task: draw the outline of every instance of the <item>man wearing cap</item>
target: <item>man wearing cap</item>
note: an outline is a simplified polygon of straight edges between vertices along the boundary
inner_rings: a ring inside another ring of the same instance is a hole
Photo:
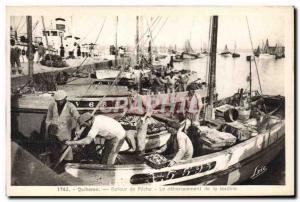
[[[185,106],[185,111],[186,123],[187,121],[186,129],[189,128],[190,125],[199,125],[199,123],[200,113],[203,106],[201,95],[195,92],[195,88],[192,86],[188,86],[187,91],[188,89],[188,95],[186,99]]]
[[[76,124],[80,116],[79,113],[74,105],[66,100],[67,96],[66,92],[62,90],[58,90],[54,95],[54,102],[51,102],[48,109],[46,120],[46,126],[48,131],[48,135],[51,143],[50,148],[52,151],[54,160],[57,160],[66,147],[64,142],[71,139],[72,131],[76,128],[77,124]],[[66,161],[73,160],[73,155],[71,149],[64,159]]]
[[[183,132],[185,130],[186,124],[185,126],[181,126],[177,132],[176,137],[175,145],[174,145],[176,153],[174,157],[172,159],[169,164],[169,166],[172,166],[182,160],[187,160],[192,159],[193,153],[194,150],[193,145],[190,139],[186,134],[187,133]]]
[[[85,113],[79,117],[79,121],[80,125],[90,128],[88,135],[84,138],[80,140],[74,141],[66,141],[66,145],[86,145],[90,144],[93,140],[96,141],[96,138],[99,137],[105,139],[104,148],[102,159],[102,164],[113,165],[124,141],[125,140],[126,132],[120,123],[114,119],[106,116],[101,115],[93,116],[89,113]]]
[[[171,153],[175,152],[175,155],[170,161],[168,166],[173,166],[179,162],[183,160],[188,160],[192,159],[194,151],[194,148],[190,138],[187,135],[184,131],[186,130],[187,124],[186,126],[186,121],[183,121],[180,125],[179,129],[174,133],[174,131],[168,131],[172,133],[172,137],[168,140],[167,144],[160,149],[161,150],[156,151],[156,153],[164,153],[166,154],[170,152],[166,151],[169,147],[171,149]]]

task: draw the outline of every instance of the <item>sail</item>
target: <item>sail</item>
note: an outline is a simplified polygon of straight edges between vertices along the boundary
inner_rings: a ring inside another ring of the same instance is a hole
[[[189,53],[194,52],[191,46],[190,41],[191,40],[186,40],[185,42],[185,46],[184,51]]]
[[[256,51],[259,55],[261,51],[260,49],[260,46],[258,46]]]
[[[237,46],[235,41],[234,45],[234,49],[233,53],[236,53],[236,50]]]
[[[227,44],[226,44],[223,52],[229,52],[229,50],[227,46]]]
[[[267,38],[263,51],[265,53],[269,53],[269,42]]]

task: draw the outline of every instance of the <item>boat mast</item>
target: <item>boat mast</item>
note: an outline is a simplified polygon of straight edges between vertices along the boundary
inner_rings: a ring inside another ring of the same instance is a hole
[[[31,80],[33,77],[33,59],[34,57],[33,52],[32,35],[32,16],[26,16],[27,25],[27,29],[28,45],[28,60],[29,76]]]
[[[118,40],[118,15],[116,18],[116,27],[115,42],[115,61],[114,65],[115,63],[114,67],[117,68],[117,64],[118,52],[118,42],[117,44]]]
[[[148,50],[149,58],[149,64],[152,65],[152,48],[151,39],[150,37]]]
[[[136,16],[136,64],[139,64],[139,16]]]
[[[251,99],[252,85],[252,72],[251,68],[252,70],[251,65],[252,56],[250,55],[251,56],[247,56],[246,60],[247,59],[248,62],[249,60],[249,78],[250,92],[249,97],[250,95],[250,101]]]
[[[211,33],[210,44],[210,48],[209,67],[209,71],[208,76],[209,74],[208,83],[208,102],[205,113],[205,120],[210,120],[214,119],[213,111],[213,107],[214,97],[216,85],[216,60],[217,42],[218,22],[218,16],[213,16],[212,19],[212,23],[211,28],[212,32]]]

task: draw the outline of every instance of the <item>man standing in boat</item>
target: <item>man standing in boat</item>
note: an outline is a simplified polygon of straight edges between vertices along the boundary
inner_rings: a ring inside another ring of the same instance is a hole
[[[100,115],[94,117],[91,113],[85,113],[79,117],[79,121],[80,125],[90,128],[88,135],[84,138],[80,140],[74,141],[66,141],[66,145],[87,145],[89,144],[98,137],[105,139],[104,145],[104,149],[101,163],[107,165],[113,165],[124,141],[125,140],[126,132],[120,123],[114,119],[106,116]]]
[[[200,125],[199,121],[200,115],[201,110],[203,106],[202,99],[200,95],[201,94],[196,93],[195,90],[194,86],[188,86],[187,88],[188,92],[188,96],[185,103],[185,107],[184,112],[185,110],[186,124],[186,129],[188,129],[190,125]]]
[[[79,113],[74,105],[66,100],[67,96],[66,92],[62,90],[58,90],[54,95],[54,101],[49,106],[46,119],[46,125],[50,142],[50,149],[52,153],[52,161],[56,162],[63,151],[65,150],[66,146],[64,142],[71,139],[72,133],[76,127],[76,123],[80,117]],[[69,150],[68,154],[65,156],[64,160],[65,162],[73,160],[72,150]]]

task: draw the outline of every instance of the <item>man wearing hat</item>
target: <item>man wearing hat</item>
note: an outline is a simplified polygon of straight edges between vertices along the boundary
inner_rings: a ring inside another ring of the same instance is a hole
[[[201,95],[195,92],[196,88],[192,85],[187,87],[188,93],[188,95],[185,102],[185,109],[186,125],[186,129],[189,128],[190,125],[199,125],[199,123],[200,113],[203,106]]]
[[[77,124],[76,124],[80,116],[75,106],[71,103],[66,100],[67,96],[66,92],[62,90],[58,90],[54,95],[54,101],[50,103],[48,110],[46,119],[46,123],[49,139],[51,143],[50,148],[52,151],[52,160],[57,161],[62,153],[66,147],[64,142],[71,139],[72,131],[76,128]],[[64,160],[67,161],[73,160],[73,155],[71,149],[65,157]]]
[[[172,166],[182,160],[187,160],[192,159],[193,153],[194,150],[193,145],[190,139],[186,134],[184,131],[185,131],[187,126],[185,122],[184,121],[181,125],[181,126],[177,132],[176,136],[175,143],[174,147],[176,152],[175,156],[173,157],[169,164],[169,166]]]
[[[191,140],[185,132],[187,126],[186,121],[185,119],[184,121],[180,123],[179,129],[176,131],[169,129],[169,131],[172,135],[168,141],[166,145],[165,145],[159,150],[155,152],[158,153],[163,153],[168,155],[171,151],[171,153],[175,153],[175,155],[170,161],[168,166],[173,166],[181,161],[185,160],[189,160],[192,159],[194,151],[194,147],[191,141]]]
[[[79,120],[80,126],[82,126],[90,128],[88,135],[84,138],[80,140],[74,141],[66,141],[66,145],[86,145],[90,144],[93,140],[96,141],[96,137],[100,137],[101,139],[105,139],[104,148],[102,159],[102,164],[113,165],[124,141],[126,136],[126,132],[120,123],[114,119],[106,116],[100,115],[94,116],[89,113],[85,113],[80,116]]]

